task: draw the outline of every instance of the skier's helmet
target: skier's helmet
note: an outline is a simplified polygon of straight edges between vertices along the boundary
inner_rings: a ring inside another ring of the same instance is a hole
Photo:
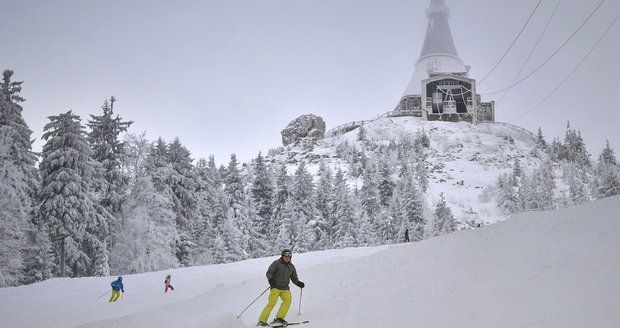
[[[291,250],[287,249],[284,249],[281,253],[281,255],[282,257],[287,256],[291,257],[292,255],[292,254]]]
[[[122,281],[122,276],[119,276],[118,279],[120,281]]]

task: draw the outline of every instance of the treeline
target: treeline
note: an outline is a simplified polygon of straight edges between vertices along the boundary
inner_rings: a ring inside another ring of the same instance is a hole
[[[428,136],[423,132],[411,140],[393,141],[386,145],[370,143],[362,154],[345,144],[336,151],[351,164],[347,174],[322,162],[316,174],[311,174],[303,161],[291,165],[260,154],[248,165],[239,163],[233,153],[227,166],[216,166],[213,156],[195,161],[179,139],[149,141],[145,136],[125,133],[131,124],[114,113],[115,98],[106,99],[98,115],[91,115],[86,122],[70,111],[50,116],[43,135],[44,145],[41,154],[32,153],[32,133],[22,116],[21,82],[10,81],[14,72],[4,71],[0,98],[0,287],[40,281],[52,277],[71,277],[134,273],[200,264],[221,263],[276,254],[283,248],[290,248],[298,252],[333,248],[403,242],[405,228],[409,229],[412,240],[454,231],[456,222],[442,195],[436,209],[427,209],[424,202],[427,186],[426,155],[429,145]],[[362,177],[362,186],[350,186],[347,182]],[[364,140],[362,129],[359,139]]]
[[[516,159],[511,173],[500,176],[491,192],[497,195],[496,200],[497,206],[507,214],[519,213],[526,211],[555,209],[579,204],[590,201],[620,194],[620,169],[613,150],[608,142],[598,157],[597,161],[593,162],[579,131],[572,129],[568,123],[563,141],[556,138],[548,145],[540,129],[538,131],[536,148],[532,150],[533,155],[543,160],[543,164],[538,168],[530,172],[526,172],[522,169],[520,161]]]

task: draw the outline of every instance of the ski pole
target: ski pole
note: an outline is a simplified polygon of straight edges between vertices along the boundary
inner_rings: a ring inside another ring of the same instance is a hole
[[[303,288],[299,288],[301,289],[300,292],[300,297],[299,308],[298,315],[301,315],[301,307],[303,292]]]
[[[272,287],[267,287],[260,295],[245,308],[236,318],[239,319],[242,314],[254,303],[266,292]]]
[[[108,291],[106,291],[106,292],[97,298],[97,300],[101,298],[110,292]]]

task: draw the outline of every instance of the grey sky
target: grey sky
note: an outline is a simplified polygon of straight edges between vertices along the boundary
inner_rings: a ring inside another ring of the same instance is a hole
[[[177,135],[197,159],[213,153],[220,164],[234,152],[244,161],[281,143],[280,130],[300,114],[311,113],[323,116],[329,128],[349,121],[367,119],[393,109],[412,75],[415,61],[420,53],[426,29],[425,9],[430,0],[334,0],[296,1],[291,0],[149,1],[18,1],[0,0],[0,69],[14,69],[16,80],[24,80],[25,118],[37,137],[41,136],[46,117],[71,109],[86,119],[90,113],[97,113],[105,98],[112,94],[118,99],[115,109],[125,119],[135,121],[132,132],[146,131],[150,138],[162,137],[168,141]],[[514,123],[534,131],[541,126],[548,139],[563,135],[567,120],[580,130],[593,155],[597,156],[607,139],[620,152],[618,79],[620,75],[620,22],[570,80],[542,107]],[[457,49],[464,62],[472,66],[471,76],[479,80],[503,53],[538,1],[471,0],[465,1],[447,0],[452,12],[450,22]],[[514,88],[496,109],[497,120],[509,122],[535,105],[551,91],[582,57],[620,11],[620,1],[609,0],[566,48],[530,80]],[[525,71],[529,72],[558,47],[587,16],[600,0],[564,0],[546,35]],[[518,71],[557,0],[544,0],[531,25],[505,60],[478,90],[483,93],[500,89],[509,84]],[[482,96],[486,100],[499,99],[502,95]]]

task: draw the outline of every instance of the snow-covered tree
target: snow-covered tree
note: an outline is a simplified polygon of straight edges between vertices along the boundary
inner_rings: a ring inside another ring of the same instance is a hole
[[[541,129],[539,126],[537,133],[536,140],[536,147],[539,149],[547,151],[547,144]]]
[[[437,236],[450,233],[455,231],[457,227],[457,223],[452,213],[450,208],[447,204],[443,193],[440,194],[440,199],[436,206],[434,214],[435,220],[433,230],[433,235]]]
[[[355,216],[354,209],[352,205],[351,195],[342,171],[338,169],[335,175],[333,187],[333,198],[331,203],[330,222],[334,222],[335,224],[334,230],[331,235],[333,242],[333,246],[337,248],[351,247],[356,245],[356,237]]]
[[[254,169],[251,190],[251,200],[253,204],[255,204],[257,211],[256,219],[253,223],[254,229],[257,229],[263,239],[267,240],[269,230],[271,217],[273,213],[272,203],[274,188],[271,170],[267,166],[261,153],[259,153],[253,164]]]
[[[309,250],[313,242],[312,237],[308,229],[308,224],[315,220],[317,215],[314,203],[314,185],[312,175],[307,171],[305,162],[300,161],[292,179],[292,185],[290,189],[292,199],[295,212],[294,224],[297,228],[295,239],[296,243],[294,247],[296,251],[301,252]]]
[[[78,116],[69,111],[61,114],[49,117],[50,121],[45,127],[43,138],[47,142],[44,146],[40,166],[42,181],[40,199],[39,218],[48,230],[61,277],[68,270],[72,276],[109,275],[109,269],[107,244],[109,215],[105,209],[99,208],[93,193],[93,183],[94,163],[91,158],[92,151],[86,141],[84,129]]]
[[[231,220],[236,227],[241,233],[242,244],[240,248],[247,252],[248,237],[249,238],[252,227],[252,223],[244,208],[246,200],[246,193],[243,179],[240,169],[239,171],[236,155],[232,154],[228,165],[225,180],[225,186],[224,190],[226,194],[228,202],[228,206]]]
[[[101,201],[102,206],[115,217],[119,216],[120,211],[128,186],[128,178],[122,174],[121,167],[121,159],[124,153],[124,142],[120,140],[120,134],[126,131],[133,122],[131,121],[123,121],[119,115],[114,116],[114,105],[115,99],[112,95],[109,102],[106,100],[101,108],[103,112],[101,115],[90,115],[91,117],[87,124],[91,130],[88,135],[88,141],[93,151],[93,159],[101,164],[98,174],[102,179],[100,187]]]
[[[11,82],[13,71],[5,70],[3,74],[3,80],[0,86],[0,287],[15,285],[26,278],[23,271],[31,271],[36,269],[28,266],[35,260],[32,256],[37,256],[30,249],[39,247],[29,235],[36,232],[35,215],[35,207],[37,203],[37,194],[40,183],[35,165],[36,157],[31,150],[31,131],[22,116],[22,106],[19,104],[25,100],[19,95],[22,82]],[[41,279],[46,278],[45,274],[41,274]]]
[[[596,194],[597,198],[604,198],[620,194],[620,167],[615,156],[613,148],[610,145],[608,140],[606,146],[602,151],[599,157],[597,165],[597,187]]]
[[[517,194],[517,190],[515,190],[514,179],[511,175],[503,175],[499,177],[497,184],[498,192],[496,201],[496,205],[506,214],[511,214],[521,212],[519,199]]]
[[[313,231],[313,237],[315,241],[314,249],[327,249],[332,246],[332,242],[330,238],[331,230],[335,223],[331,221],[331,203],[333,198],[332,193],[332,171],[322,160],[319,164],[319,168],[317,173],[318,179],[315,195],[315,203],[318,216]]]
[[[273,213],[272,211],[271,225],[268,240],[275,240],[278,236],[280,232],[281,224],[285,218],[285,210],[289,210],[285,206],[287,201],[290,196],[289,186],[290,184],[290,179],[287,173],[287,169],[285,164],[282,164],[276,169],[275,186],[272,202]],[[291,246],[287,243],[287,247]]]
[[[138,178],[135,183],[127,200],[123,206],[121,228],[117,236],[117,240],[111,252],[111,273],[116,274],[129,274],[174,268],[179,266],[179,261],[175,253],[176,249],[177,231],[174,219],[173,205],[171,199],[160,193],[156,190],[149,176]]]

